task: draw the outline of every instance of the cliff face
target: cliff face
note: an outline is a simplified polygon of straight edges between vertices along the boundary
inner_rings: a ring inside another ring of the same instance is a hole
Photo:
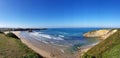
[[[110,33],[110,28],[109,30],[105,29],[107,30],[104,29],[102,30],[91,31],[89,32],[84,34],[84,37],[100,37],[108,33],[109,31]]]
[[[89,32],[84,34],[83,36],[86,37],[97,37],[103,39],[107,38],[108,37],[117,31],[118,30],[105,29],[101,29],[103,30],[98,30]]]

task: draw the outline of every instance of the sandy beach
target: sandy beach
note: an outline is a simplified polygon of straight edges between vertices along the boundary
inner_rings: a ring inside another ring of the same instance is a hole
[[[14,31],[16,32],[12,32],[19,37],[23,43],[27,45],[28,47],[32,49],[36,52],[44,57],[49,58],[77,58],[72,55],[68,53],[65,53],[64,51],[64,47],[56,46],[55,46],[51,44],[47,44],[40,41],[39,41],[33,37],[28,34],[30,33],[26,32],[24,32],[16,31],[18,32]]]
[[[98,44],[100,42],[95,43],[92,45],[90,45],[78,47],[79,50],[74,53],[73,54],[66,51],[66,47],[60,46],[58,46],[54,44],[54,45],[50,43],[40,40],[38,39],[40,38],[35,37],[35,36],[30,34],[30,32],[24,31],[13,31],[13,33],[19,37],[24,44],[26,44],[26,45],[37,53],[43,56],[43,57],[50,58],[79,58],[80,57],[86,52],[94,46]],[[116,32],[116,30],[114,30],[107,35],[110,35]],[[105,39],[110,36],[105,36],[103,38]]]
[[[79,50],[72,54],[65,51],[66,47],[53,45],[54,44],[47,43],[39,40],[35,37],[31,35],[30,34],[29,32],[25,31],[13,31],[13,33],[19,37],[24,44],[26,44],[26,45],[37,53],[43,56],[43,57],[50,58],[79,58],[86,52],[94,46],[98,44],[100,42],[95,43],[92,45],[90,45],[78,47]]]

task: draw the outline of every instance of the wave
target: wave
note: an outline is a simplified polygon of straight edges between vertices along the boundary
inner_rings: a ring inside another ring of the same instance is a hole
[[[59,37],[53,37],[54,40],[65,40],[63,38]]]
[[[64,32],[57,32],[60,34],[68,35],[70,33]]]
[[[40,33],[42,32],[32,32],[34,33],[30,33],[33,35],[45,38],[49,39],[58,40],[65,40],[61,37],[65,37],[61,35],[60,35],[57,37],[51,35]]]
[[[60,35],[58,36],[60,37],[64,37],[66,36]]]
[[[48,44],[48,42],[46,41],[41,41],[44,43]]]
[[[45,34],[39,34],[40,37],[49,38],[47,39],[51,39],[53,38],[49,35]]]

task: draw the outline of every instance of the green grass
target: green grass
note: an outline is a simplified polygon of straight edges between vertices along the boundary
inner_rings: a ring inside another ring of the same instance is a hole
[[[103,41],[97,45],[95,46],[87,52],[84,54],[82,58],[120,58],[120,30],[119,30],[114,34],[112,35],[108,38]]]
[[[32,50],[30,49],[25,45],[18,39],[11,37],[5,36],[5,35],[0,33],[0,58],[44,58],[40,56]]]

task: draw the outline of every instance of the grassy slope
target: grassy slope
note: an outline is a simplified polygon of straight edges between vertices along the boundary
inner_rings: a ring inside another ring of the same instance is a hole
[[[119,29],[116,33],[111,36],[100,43],[91,49],[86,53],[84,54],[83,58],[120,58],[120,31]]]
[[[26,46],[23,44],[22,44],[20,40],[15,38],[5,36],[5,35],[0,33],[0,58],[43,58],[39,56],[38,55]]]

